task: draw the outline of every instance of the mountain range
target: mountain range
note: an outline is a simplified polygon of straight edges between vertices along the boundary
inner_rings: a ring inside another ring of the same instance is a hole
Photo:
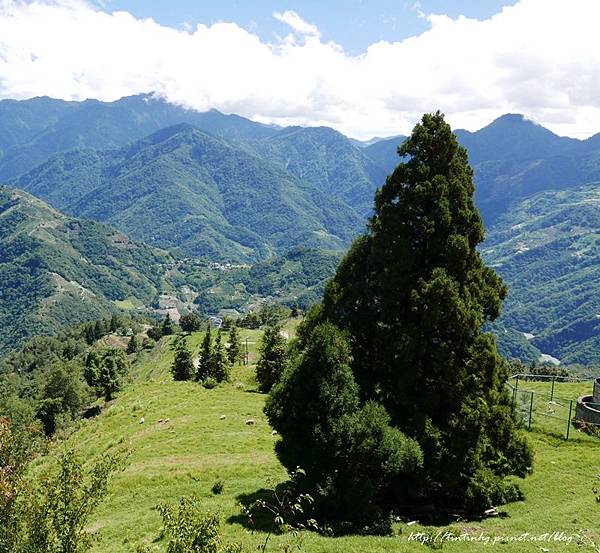
[[[75,217],[100,221],[154,247],[167,248],[175,254],[242,263],[266,262],[299,245],[316,250],[343,251],[364,227],[370,213],[375,190],[399,161],[397,149],[404,136],[360,142],[329,128],[274,127],[214,111],[199,113],[171,105],[149,94],[109,102],[66,102],[44,98],[21,101],[0,101],[0,179],[47,201],[66,214],[65,220]],[[495,327],[503,354],[533,359],[543,353],[570,362],[600,362],[595,349],[598,335],[595,267],[600,250],[594,238],[600,221],[594,215],[600,178],[600,134],[584,140],[561,137],[522,116],[508,113],[477,132],[456,130],[457,138],[468,150],[476,181],[476,202],[484,218],[488,235],[481,252],[509,284],[510,290],[503,317]]]

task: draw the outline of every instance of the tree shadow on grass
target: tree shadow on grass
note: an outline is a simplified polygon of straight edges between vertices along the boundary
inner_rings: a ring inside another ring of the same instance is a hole
[[[274,519],[276,515],[264,508],[252,508],[259,502],[263,501],[269,503],[273,501],[273,489],[262,488],[253,492],[239,494],[236,498],[240,505],[240,514],[229,516],[226,523],[233,524],[238,524],[249,530],[270,533],[279,533],[279,528]],[[288,480],[277,485],[275,489],[277,493],[282,493],[286,486],[290,484]]]

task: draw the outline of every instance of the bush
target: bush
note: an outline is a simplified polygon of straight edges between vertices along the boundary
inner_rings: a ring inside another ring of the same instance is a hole
[[[169,538],[167,553],[241,553],[242,547],[238,544],[224,543],[220,534],[220,519],[218,515],[210,511],[203,511],[197,499],[192,497],[181,499],[178,505],[161,504],[157,508],[163,520],[163,533]]]
[[[216,495],[220,495],[222,492],[224,488],[224,484],[223,480],[217,480],[213,485],[211,489],[213,494]]]
[[[516,484],[507,481],[495,474],[488,468],[484,468],[477,471],[470,480],[465,491],[465,506],[468,511],[474,514],[482,514],[485,510],[497,505],[501,505],[510,502],[521,500],[523,496]]]
[[[211,377],[206,377],[205,379],[201,381],[203,387],[207,389],[212,389],[218,386],[218,382],[215,378]]]
[[[282,438],[276,445],[276,451],[282,463],[291,471],[301,465],[306,471],[307,477],[298,483],[315,498],[317,512],[336,521],[348,521],[357,526],[369,524],[382,519],[385,513],[378,506],[386,501],[385,492],[389,487],[407,483],[422,463],[422,454],[418,444],[390,426],[390,417],[381,405],[371,401],[361,407],[358,388],[349,365],[349,346],[346,336],[332,324],[327,323],[314,328],[307,348],[273,389],[265,407],[265,413]]]

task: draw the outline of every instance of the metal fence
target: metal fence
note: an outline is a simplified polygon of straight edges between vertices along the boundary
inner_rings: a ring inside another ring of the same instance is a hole
[[[593,379],[578,378],[548,375],[518,374],[512,376],[506,384],[511,392],[514,406],[517,413],[522,419],[528,429],[539,428],[550,433],[563,436],[567,440],[572,433],[576,414],[577,400],[580,395],[591,395]],[[600,433],[600,426],[588,422],[584,424],[596,428]]]

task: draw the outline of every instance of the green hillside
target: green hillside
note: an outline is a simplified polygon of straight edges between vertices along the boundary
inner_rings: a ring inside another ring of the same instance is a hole
[[[0,323],[0,351],[15,348],[25,339],[38,334],[53,333],[63,326],[106,316],[116,311],[115,302],[131,298],[147,305],[157,295],[166,266],[174,261],[168,254],[131,240],[123,234],[101,224],[66,217],[25,192],[6,187],[0,187]]]
[[[107,222],[136,238],[156,246],[178,248],[186,254],[207,256],[220,260],[258,260],[297,245],[330,249],[344,249],[363,224],[363,220],[349,205],[310,183],[295,178],[280,167],[186,124],[165,129],[119,150],[99,152],[85,150],[59,155],[15,181],[15,185],[49,201],[56,207],[72,215]]]
[[[341,252],[334,252],[298,247],[276,257],[250,265],[224,265],[212,263],[202,259],[185,259],[176,265],[182,276],[182,284],[191,287],[196,295],[193,300],[201,312],[209,314],[232,309],[242,312],[251,310],[266,301],[275,301],[291,307],[296,306],[305,310],[318,301],[322,296],[325,284],[333,275],[341,256]]]
[[[162,340],[154,350],[140,354],[132,369],[134,380],[99,417],[81,422],[80,427],[67,441],[87,459],[122,443],[132,449],[127,468],[115,477],[107,501],[94,513],[91,527],[99,531],[102,539],[93,550],[98,553],[130,553],[140,544],[149,544],[151,551],[166,551],[166,544],[160,537],[160,517],[154,508],[159,502],[172,501],[193,494],[200,498],[206,509],[216,510],[222,515],[225,538],[243,543],[248,553],[264,542],[267,533],[247,530],[238,502],[285,480],[286,474],[272,451],[276,440],[262,412],[265,395],[256,393],[252,367],[235,367],[231,383],[208,390],[193,382],[173,382],[169,370],[173,352],[169,345],[171,338]],[[395,535],[387,537],[353,536],[329,538],[313,533],[303,533],[301,551],[308,553],[418,552],[426,550],[411,534],[422,532],[432,536],[441,532],[498,537],[504,552],[540,552],[540,542],[510,541],[524,532],[540,535],[546,532],[561,531],[567,535],[584,534],[598,542],[597,507],[591,490],[600,467],[597,441],[577,432],[568,442],[536,430],[528,434],[536,455],[535,472],[521,483],[527,500],[508,505],[503,509],[505,516],[431,527],[403,522],[394,524]],[[481,551],[482,541],[467,542],[463,540],[443,544],[443,551],[469,552]],[[281,551],[283,547],[294,543],[294,536],[272,535],[267,551]],[[572,544],[541,543],[551,551],[579,551],[578,539],[572,537]],[[242,330],[242,340],[248,335],[252,362],[256,361],[255,348],[261,332]],[[187,339],[194,352],[198,349],[203,334],[197,333]],[[224,485],[222,494],[214,495],[210,489],[220,479]],[[248,419],[254,419],[255,425],[246,425]],[[288,335],[293,335],[293,327],[287,327]]]
[[[600,280],[600,186],[590,185],[578,189],[540,193],[517,205],[489,231],[482,252],[487,262],[494,266],[509,286],[509,295],[503,307],[502,325],[532,335],[531,344],[543,352],[551,355],[566,363],[600,363],[600,299],[596,285]]]
[[[282,130],[274,135],[260,140],[246,141],[245,144],[263,158],[274,161],[287,171],[298,178],[311,184],[316,188],[343,200],[354,208],[363,216],[370,214],[375,190],[385,182],[387,172],[364,153],[361,148],[353,144],[347,137],[329,127],[317,127],[311,128],[291,127]]]

